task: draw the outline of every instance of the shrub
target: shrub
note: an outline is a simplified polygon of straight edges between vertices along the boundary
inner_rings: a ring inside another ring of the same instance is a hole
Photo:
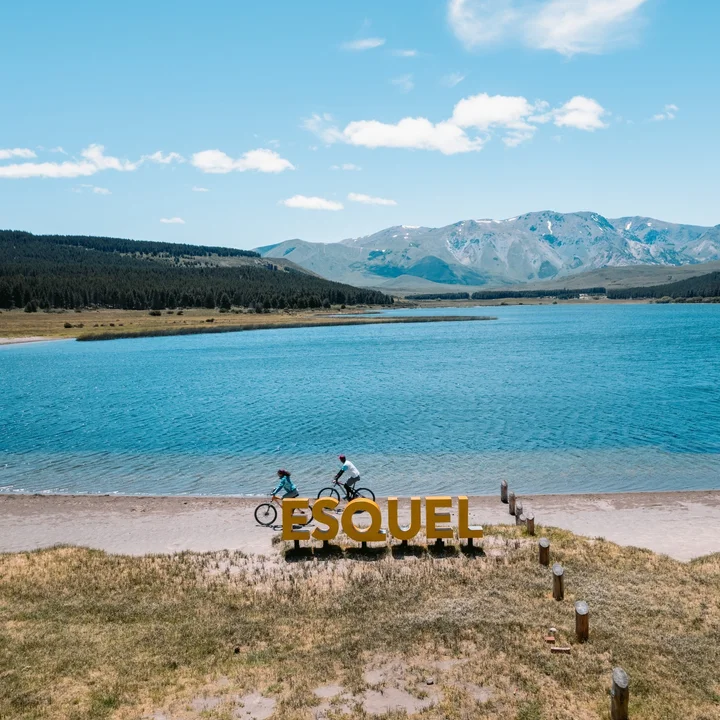
[[[30,313],[37,312],[38,310],[38,305],[37,301],[33,300],[30,300],[26,305],[24,309],[25,313]]]
[[[158,317],[156,316],[161,316],[162,314],[160,310],[150,310],[148,313],[149,316],[153,316]]]
[[[65,322],[64,324],[64,328],[68,329],[72,328],[72,324],[68,322]]]

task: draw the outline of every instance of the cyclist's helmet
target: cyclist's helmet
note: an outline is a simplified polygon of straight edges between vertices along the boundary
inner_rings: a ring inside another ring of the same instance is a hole
[[[339,455],[338,457],[341,462],[345,462],[346,458],[346,456],[344,455]]]

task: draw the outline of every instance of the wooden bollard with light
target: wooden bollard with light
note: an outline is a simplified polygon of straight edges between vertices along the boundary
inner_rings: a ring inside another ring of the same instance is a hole
[[[629,698],[629,679],[626,672],[620,667],[613,668],[612,677],[611,700],[611,720],[628,720],[629,716],[628,712]]]
[[[502,480],[500,486],[500,498],[502,503],[507,504],[508,502],[508,485],[506,480]]]
[[[577,640],[582,643],[588,641],[589,633],[589,608],[587,602],[583,601],[577,601],[575,604],[575,624]]]
[[[515,493],[511,491],[508,496],[509,514],[514,516],[515,514],[516,498]]]
[[[535,520],[534,515],[531,511],[526,514],[526,526],[528,535],[535,536]]]
[[[553,574],[553,596],[555,600],[560,601],[564,600],[564,572],[563,568],[559,563],[555,563],[552,568]]]
[[[550,554],[550,544],[547,538],[544,537],[540,539],[538,544],[539,548],[539,563],[544,566],[549,566]]]

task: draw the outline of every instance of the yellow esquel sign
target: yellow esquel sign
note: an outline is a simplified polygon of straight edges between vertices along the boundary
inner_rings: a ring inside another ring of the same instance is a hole
[[[334,539],[341,528],[347,537],[357,542],[383,542],[387,538],[385,527],[391,536],[400,540],[409,540],[415,537],[423,527],[421,513],[423,500],[417,496],[409,499],[409,519],[401,524],[399,517],[398,498],[390,497],[387,502],[387,525],[383,524],[381,508],[376,502],[366,499],[356,499],[347,504],[339,519],[334,512],[339,504],[337,499],[330,497],[321,497],[313,503],[310,514],[298,512],[310,510],[310,501],[306,498],[285,499],[282,506],[283,522],[282,538],[286,541],[318,540],[327,541]],[[454,538],[454,528],[450,525],[453,500],[450,496],[433,496],[424,498],[426,537],[430,540]],[[469,525],[468,497],[457,497],[458,535],[460,539],[479,538],[483,536],[482,528]],[[370,522],[368,526],[356,527],[353,517],[358,513],[367,513]],[[312,530],[302,527],[310,522],[311,518],[319,525]]]

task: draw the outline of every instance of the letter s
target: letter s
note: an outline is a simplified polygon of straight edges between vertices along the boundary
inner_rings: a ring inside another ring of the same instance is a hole
[[[317,540],[326,541],[334,539],[337,535],[339,528],[339,523],[337,517],[329,513],[338,506],[339,501],[332,497],[322,497],[315,501],[312,508],[312,515],[314,520],[327,526],[325,530],[317,527],[312,531],[312,537]]]

